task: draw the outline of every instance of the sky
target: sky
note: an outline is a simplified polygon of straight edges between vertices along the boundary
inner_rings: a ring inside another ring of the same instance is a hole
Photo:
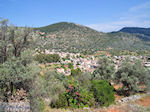
[[[87,26],[99,31],[106,32],[116,31],[119,30],[124,27],[141,27],[150,28],[150,0],[0,0],[0,17],[5,19],[9,19],[10,23],[12,23],[17,26],[41,27],[44,26],[59,22],[71,22]]]

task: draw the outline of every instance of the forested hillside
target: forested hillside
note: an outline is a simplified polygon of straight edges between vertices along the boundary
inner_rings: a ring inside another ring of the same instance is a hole
[[[120,30],[121,32],[134,33],[144,34],[145,35],[150,36],[150,28],[146,28],[132,27],[126,27]]]

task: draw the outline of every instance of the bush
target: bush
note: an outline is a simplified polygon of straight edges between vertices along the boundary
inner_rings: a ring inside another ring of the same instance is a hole
[[[59,99],[55,101],[52,101],[51,103],[51,107],[54,108],[68,108],[68,102],[66,97],[64,93],[62,94],[60,94]]]
[[[39,98],[33,98],[31,102],[30,103],[32,112],[43,112],[43,110],[44,110],[46,106],[43,99],[38,97]]]
[[[74,68],[72,63],[68,63],[68,68],[73,69]]]
[[[50,99],[55,100],[59,98],[59,94],[64,92],[65,90],[63,83],[64,82],[59,80],[62,79],[60,74],[56,74],[58,73],[54,71],[46,71],[48,72],[44,73],[44,77],[43,75],[42,77],[37,75],[38,76],[34,77],[32,87],[30,87],[30,94],[29,92],[31,99],[30,97],[31,110],[34,112],[40,112],[38,111],[41,105],[41,108],[43,104],[40,99],[42,98],[43,99],[52,98]],[[48,102],[50,104],[51,102],[52,101]]]
[[[40,99],[40,103],[39,101],[40,105],[40,108],[41,112],[44,110],[46,105],[45,104],[43,99]]]
[[[72,80],[70,82],[69,80],[66,86],[66,92],[62,93],[57,101],[52,103],[51,106],[57,108],[81,108],[91,106],[93,106],[95,103],[93,94],[86,90],[81,88],[82,87],[79,87],[78,81]]]
[[[39,62],[40,63],[45,63],[45,54],[41,53],[36,55],[35,54],[34,60]]]
[[[113,86],[110,85],[107,81],[103,80],[93,80],[92,83],[92,89],[94,96],[96,102],[101,106],[108,106],[113,103],[115,99],[114,95],[114,91],[112,90],[114,90]]]
[[[71,76],[74,76],[72,77],[79,75],[81,75],[82,71],[81,72],[80,68],[76,68],[78,69],[71,69]]]

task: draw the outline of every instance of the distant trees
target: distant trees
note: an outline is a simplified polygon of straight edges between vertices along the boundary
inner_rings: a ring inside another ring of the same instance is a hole
[[[59,62],[60,60],[60,56],[57,54],[47,54],[42,53],[35,55],[35,59],[34,57],[35,61],[38,61],[40,63],[46,63]]]

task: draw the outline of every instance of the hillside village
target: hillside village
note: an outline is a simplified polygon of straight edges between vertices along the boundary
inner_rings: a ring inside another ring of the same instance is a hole
[[[122,32],[108,33],[102,33],[89,28],[71,23],[64,22],[36,29],[15,27],[14,26],[8,27],[7,20],[3,20],[0,24],[0,94],[0,109],[6,109],[7,105],[10,105],[7,111],[11,109],[20,109],[21,105],[25,109],[32,110],[32,112],[51,112],[51,110],[60,110],[62,112],[62,109],[76,109],[89,109],[100,110],[104,107],[107,108],[110,104],[110,107],[117,104],[119,106],[125,103],[126,104],[131,101],[141,100],[144,96],[149,98],[150,62],[149,42],[139,39],[137,35]],[[130,108],[136,110],[137,110],[137,106]],[[150,108],[145,107],[141,107],[147,110]],[[45,30],[45,32],[40,31],[38,30]],[[19,103],[24,101],[24,104]],[[5,105],[2,104],[6,101]],[[19,107],[15,106],[19,104]],[[144,46],[145,50],[142,49]],[[130,104],[131,106],[135,105]],[[136,49],[140,48],[140,50]]]
[[[58,65],[55,68],[58,73],[62,73],[66,75],[66,76],[71,75],[71,69],[75,69],[79,68],[82,72],[86,72],[93,73],[96,68],[98,65],[99,58],[102,56],[90,55],[86,55],[86,56],[80,53],[75,53],[63,52],[59,52],[55,50],[49,50],[45,49],[45,51],[41,53],[50,54],[58,54],[60,57],[60,61],[58,62],[51,63],[51,65]],[[150,61],[147,56],[132,56],[128,55],[116,56],[112,56],[108,53],[104,53],[106,54],[102,55],[112,60],[114,64],[116,70],[120,67],[121,63],[126,59],[129,58],[130,62],[133,63],[134,63],[135,60],[141,60],[143,64],[143,66],[148,67],[146,68],[150,68]],[[69,67],[70,64],[73,67]]]

